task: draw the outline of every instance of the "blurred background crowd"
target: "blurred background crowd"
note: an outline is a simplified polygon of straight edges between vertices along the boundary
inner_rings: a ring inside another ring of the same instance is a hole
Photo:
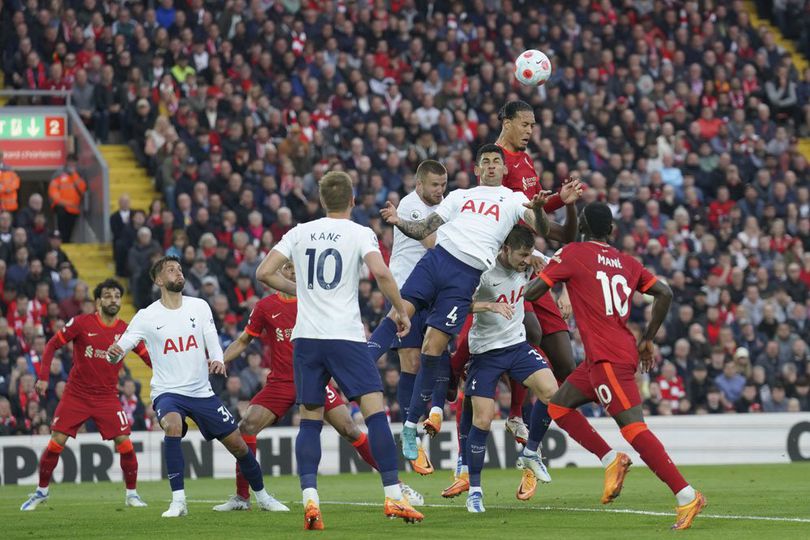
[[[555,190],[575,170],[589,186],[583,200],[604,199],[615,212],[615,246],[636,256],[674,288],[675,305],[657,340],[660,367],[639,379],[648,415],[810,411],[808,291],[810,276],[810,168],[797,139],[810,134],[810,68],[801,72],[768,29],[754,27],[740,1],[603,0],[599,1],[441,0],[162,0],[158,2],[98,0],[7,0],[0,5],[0,46],[5,80],[18,88],[71,89],[73,103],[99,141],[127,142],[151,174],[162,197],[147,208],[132,208],[126,196],[111,219],[117,275],[124,277],[140,309],[157,298],[147,272],[151,261],[167,252],[183,259],[188,293],[211,302],[224,347],[239,335],[254,304],[267,292],[255,279],[256,266],[279,238],[295,224],[322,217],[316,184],[327,169],[344,169],[356,180],[355,221],[374,228],[386,259],[391,255],[392,230],[381,223],[379,208],[413,190],[416,165],[426,158],[441,160],[449,172],[449,190],[474,186],[473,157],[477,147],[499,136],[498,109],[507,101],[520,98],[534,106],[537,122],[529,147],[544,188]],[[86,289],[41,218],[39,208],[0,213],[0,281],[3,316],[0,327],[0,433],[45,432],[71,363],[65,348],[51,371],[51,391],[43,398],[33,393],[33,371],[46,340],[72,314],[93,309]],[[214,385],[237,415],[263,383],[272,362],[272,351],[255,348]],[[553,78],[540,89],[519,87],[512,76],[512,60],[526,48],[542,49],[554,62]],[[807,48],[808,2],[782,1],[765,14]],[[136,428],[153,429],[153,412],[141,402],[139,385],[122,373],[121,398]],[[361,282],[359,303],[369,332],[385,314],[384,299],[371,279]],[[400,420],[396,403],[397,359],[392,354],[379,362],[392,420]],[[646,298],[635,295],[630,319],[637,330],[650,315]],[[577,361],[584,355],[575,320],[570,320]],[[508,388],[503,387],[498,401],[508,410]],[[550,253],[558,247],[538,239],[538,248]],[[586,414],[604,415],[596,404]]]

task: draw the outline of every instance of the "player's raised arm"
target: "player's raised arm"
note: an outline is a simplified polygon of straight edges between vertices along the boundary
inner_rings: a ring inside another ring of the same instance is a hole
[[[296,295],[296,284],[283,276],[279,271],[284,264],[288,262],[288,257],[283,254],[274,247],[260,264],[256,271],[257,280],[271,288],[294,296]]]
[[[397,322],[398,330],[397,335],[402,338],[409,333],[411,324],[401,296],[395,280],[389,269],[386,265],[379,251],[369,251],[362,258],[374,276],[381,291],[384,295],[391,303],[397,315],[395,319]]]
[[[522,205],[528,209],[524,211],[524,221],[536,232],[544,237],[548,235],[550,228],[550,222],[543,208],[551,194],[551,191],[541,191],[532,197],[532,199]]]
[[[646,290],[642,290],[645,294],[649,294],[654,297],[652,308],[651,318],[638,344],[638,349],[642,372],[646,372],[653,367],[655,363],[654,352],[654,345],[653,341],[657,333],[667,316],[673,299],[673,293],[669,286],[661,281],[656,280]]]
[[[409,237],[420,241],[425,239],[435,232],[446,221],[436,212],[432,213],[424,219],[413,221],[400,218],[397,213],[396,208],[389,200],[385,207],[381,209],[381,215],[385,222],[398,228],[404,234]]]

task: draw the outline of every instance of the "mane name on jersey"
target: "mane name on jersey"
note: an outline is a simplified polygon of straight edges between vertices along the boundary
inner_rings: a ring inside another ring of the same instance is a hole
[[[514,305],[519,302],[523,298],[524,292],[524,287],[522,285],[518,291],[512,290],[509,297],[506,296],[506,294],[500,294],[496,300],[496,302],[501,303],[505,303]]]
[[[194,335],[191,335],[185,339],[181,336],[176,338],[177,342],[176,344],[174,338],[167,339],[164,343],[164,348],[163,353],[164,355],[170,352],[185,352],[191,350],[192,348],[199,349],[198,344]]]
[[[322,240],[326,240],[336,242],[341,238],[341,234],[332,232],[323,232],[317,233],[311,233],[311,241]]]
[[[615,257],[613,258],[606,257],[598,253],[598,258],[597,262],[601,265],[619,269],[623,269],[620,259]]]
[[[481,214],[485,216],[492,215],[496,221],[499,221],[500,213],[499,205],[495,203],[489,203],[485,201],[479,201],[477,202],[471,199],[468,199],[461,208],[460,212],[471,212]]]

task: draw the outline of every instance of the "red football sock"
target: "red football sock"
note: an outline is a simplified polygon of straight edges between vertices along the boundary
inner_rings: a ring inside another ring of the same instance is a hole
[[[523,418],[523,405],[525,401],[528,389],[519,382],[510,378],[511,388],[511,403],[509,416],[512,417]]]
[[[52,476],[53,471],[58,463],[59,457],[64,448],[53,440],[50,440],[40,459],[39,478],[39,487],[44,488],[48,487]]]
[[[115,448],[120,456],[120,465],[122,470],[125,483],[127,489],[136,489],[138,468],[138,463],[136,454],[134,450],[133,444],[130,439],[127,439]]]
[[[548,410],[550,415],[555,422],[563,429],[577,442],[583,447],[601,459],[612,449],[604,440],[591,426],[586,419],[579,411],[560,406],[553,403],[549,403]]]
[[[672,461],[659,439],[651,432],[643,422],[638,422],[628,425],[621,429],[622,434],[638,453],[647,466],[676,494],[689,485],[688,484]]]
[[[362,459],[366,462],[377,471],[377,464],[372,454],[367,434],[362,431],[360,437],[355,441],[352,444]]]
[[[248,480],[242,475],[238,462],[236,463],[236,492],[239,497],[249,500],[250,498],[250,488]],[[247,445],[254,454],[255,456],[257,445],[257,441],[256,436],[242,435],[243,440],[245,441]]]

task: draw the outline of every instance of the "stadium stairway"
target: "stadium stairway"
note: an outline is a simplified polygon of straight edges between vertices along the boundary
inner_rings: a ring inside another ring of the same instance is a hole
[[[144,168],[139,167],[131,149],[125,145],[102,145],[99,149],[110,167],[110,214],[118,210],[118,201],[121,195],[126,194],[130,195],[133,209],[142,209],[147,210],[153,199],[159,197],[153,187],[152,180]],[[111,243],[95,243],[93,244],[64,244],[63,248],[77,269],[80,279],[86,282],[91,289],[98,283],[116,275]],[[152,371],[134,354],[129,354],[126,359],[126,363],[134,379],[139,380],[143,389],[148,389]],[[122,306],[119,316],[126,321],[130,321],[136,312],[131,294],[127,292],[122,300]],[[142,399],[148,399],[147,395],[142,389]],[[126,286],[128,281],[123,277],[120,281]]]
[[[784,37],[779,28],[770,21],[759,17],[755,3],[751,0],[746,0],[742,3],[749,15],[752,27],[758,29],[764,26],[774,35],[777,44],[790,54],[793,64],[801,75],[810,64],[807,59],[798,51],[794,43],[790,40]],[[798,151],[810,162],[810,138],[803,137],[798,139]]]

